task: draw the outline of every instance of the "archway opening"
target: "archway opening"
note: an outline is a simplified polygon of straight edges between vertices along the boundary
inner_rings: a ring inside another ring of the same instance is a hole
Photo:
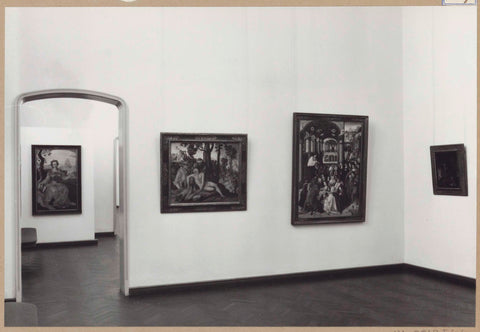
[[[16,268],[16,300],[22,302],[22,228],[38,221],[42,228],[43,241],[52,242],[52,236],[58,236],[61,228],[67,229],[76,223],[72,221],[61,224],[66,218],[58,218],[54,221],[36,220],[35,207],[42,211],[45,215],[52,216],[52,212],[60,212],[55,217],[70,214],[65,210],[76,210],[72,214],[82,215],[86,212],[85,197],[89,201],[88,213],[76,220],[77,225],[68,231],[71,240],[74,232],[89,233],[110,225],[95,225],[95,214],[102,212],[101,204],[97,204],[99,208],[95,211],[95,201],[77,186],[85,183],[90,193],[95,193],[93,181],[95,174],[101,179],[101,157],[94,163],[95,137],[106,136],[106,127],[115,128],[116,144],[113,136],[110,141],[112,161],[111,166],[111,214],[113,221],[111,227],[118,239],[118,251],[119,286],[124,295],[128,295],[127,226],[127,162],[128,144],[127,127],[128,109],[126,104],[121,98],[97,92],[81,90],[49,90],[28,93],[21,95],[16,99],[14,108],[15,130],[15,154],[16,166],[15,170]],[[80,166],[88,165],[89,171],[88,185],[82,178]],[[83,156],[88,158],[88,164],[81,160]],[[102,109],[109,109],[110,112],[98,112]],[[64,144],[75,141],[82,144]],[[40,150],[42,143],[48,147]],[[58,168],[61,159],[64,165]],[[116,124],[108,123],[112,118]],[[111,116],[114,112],[119,114],[115,117]],[[98,216],[97,220],[101,222],[102,216]],[[35,180],[38,173],[41,177]],[[60,181],[51,181],[56,178]],[[79,195],[74,195],[75,190]],[[86,222],[89,217],[90,223]]]

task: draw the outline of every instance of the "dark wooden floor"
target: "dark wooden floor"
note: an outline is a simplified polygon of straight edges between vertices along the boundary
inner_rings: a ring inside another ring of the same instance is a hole
[[[474,326],[475,304],[475,293],[474,289],[410,272],[380,273],[351,277],[296,280],[273,282],[262,282],[249,285],[224,286],[186,291],[171,291],[158,294],[129,297],[122,296],[119,291],[118,268],[118,242],[113,238],[100,238],[98,246],[45,249],[23,252],[23,281],[24,301],[36,304],[38,308],[39,324],[43,326],[458,326]]]

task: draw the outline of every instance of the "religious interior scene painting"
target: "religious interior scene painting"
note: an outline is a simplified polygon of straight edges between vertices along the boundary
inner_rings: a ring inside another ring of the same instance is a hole
[[[292,224],[330,223],[341,222],[356,222],[365,220],[366,178],[368,117],[362,116],[322,115],[320,114],[294,113],[293,181],[292,206]]]
[[[77,214],[82,212],[81,199],[81,146],[72,146],[32,145],[32,215],[39,215],[66,214]]]
[[[162,203],[161,208],[162,212],[185,212],[239,210],[246,210],[246,165],[247,135],[219,135],[213,134],[203,135],[181,134],[166,134],[161,134],[162,146]]]

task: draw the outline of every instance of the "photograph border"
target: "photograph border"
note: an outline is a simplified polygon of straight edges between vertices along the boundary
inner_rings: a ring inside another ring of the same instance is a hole
[[[5,0],[1,7],[4,13],[6,7],[14,7],[25,6],[38,7],[45,6],[84,7],[88,6],[93,7],[103,6],[107,7],[178,6],[201,6],[205,7],[222,6],[280,6],[331,6],[335,7],[346,6],[358,7],[363,6],[429,6],[438,7],[443,3],[433,0],[415,0],[411,1],[401,0],[386,1],[382,0],[363,0],[356,3],[344,0],[309,0],[301,3],[289,0],[275,1],[267,4],[250,1],[227,0],[224,4],[217,0],[195,2],[186,0],[180,1],[166,0],[161,3],[155,3],[151,0],[139,0],[135,2],[125,2],[110,0],[80,0],[76,3],[63,0]],[[480,192],[480,131],[480,117],[477,117],[477,129],[474,134],[477,144],[474,148],[476,152],[474,172],[476,176],[473,180],[477,185],[474,193],[478,196]],[[390,331],[394,329],[409,331],[426,330],[425,326],[381,327],[364,327],[358,326],[354,328],[359,331]],[[0,183],[4,183],[6,174],[5,157],[6,148],[3,143],[0,152],[0,174]],[[182,330],[182,327],[153,327],[131,327],[132,330],[155,330],[159,329],[168,330]],[[320,330],[350,331],[353,327],[316,327]],[[476,264],[477,268],[475,276],[480,277],[480,246],[473,250],[477,253]],[[477,325],[480,320],[480,312],[478,304],[480,299],[480,292],[477,287],[476,296],[477,304],[475,314]],[[480,51],[478,51],[476,58],[477,69],[475,71],[475,76],[480,78]],[[480,21],[476,25],[478,50],[480,50]],[[7,243],[0,251],[1,255],[5,257],[10,254]],[[89,328],[95,331],[105,331],[112,328],[98,326]],[[459,327],[449,326],[450,330],[472,330],[472,327]],[[480,204],[476,204],[476,224],[480,219]],[[287,327],[288,330],[297,331],[305,331],[307,327]],[[6,210],[4,202],[0,199],[0,212],[4,214]],[[480,235],[479,228],[475,226],[476,244]],[[9,109],[8,105],[4,103],[2,111],[6,114]],[[3,226],[0,231],[0,235],[5,238],[6,232]],[[215,327],[220,331],[228,331],[229,327]],[[5,67],[1,70],[3,82],[5,83]],[[5,143],[9,138],[2,135],[0,142]],[[5,273],[9,271],[5,263],[1,270]],[[480,84],[475,88],[476,94],[480,93]],[[480,103],[475,106],[475,111],[480,112]],[[5,116],[1,116],[0,123],[5,124]],[[480,16],[480,6],[476,10],[477,16]],[[5,50],[4,33],[2,33],[3,39],[2,45]],[[0,95],[5,99],[5,91],[1,91]],[[5,298],[5,288],[0,290]],[[31,330],[27,326],[19,330]],[[0,30],[4,31],[4,24],[0,26]],[[0,19],[5,23],[5,15]],[[4,54],[0,54],[0,58],[4,59]],[[6,281],[2,279],[1,284],[4,285]],[[4,125],[0,131],[5,132]],[[117,329],[126,329],[126,327],[121,327]],[[16,299],[9,298],[5,301]],[[6,224],[7,220],[2,221]],[[76,329],[71,327],[69,329]]]

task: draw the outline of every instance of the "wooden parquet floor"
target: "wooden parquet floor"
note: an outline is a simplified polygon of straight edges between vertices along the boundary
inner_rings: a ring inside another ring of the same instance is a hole
[[[24,302],[34,303],[38,307],[39,325],[44,326],[454,326],[459,327],[474,326],[475,306],[475,289],[409,272],[372,273],[348,278],[310,278],[303,280],[266,281],[254,284],[221,286],[204,289],[170,291],[161,293],[130,297],[124,297],[119,291],[119,250],[118,241],[113,238],[100,238],[98,246],[91,246],[34,250],[23,252],[23,280]]]

